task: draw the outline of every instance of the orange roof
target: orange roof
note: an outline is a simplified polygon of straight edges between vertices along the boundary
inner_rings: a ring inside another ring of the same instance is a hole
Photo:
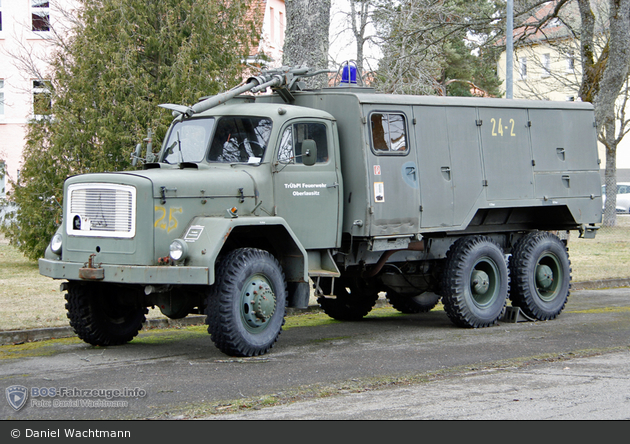
[[[515,44],[521,44],[525,43],[530,44],[551,40],[571,38],[572,34],[570,27],[579,28],[580,15],[576,4],[572,2],[566,3],[560,0],[553,0],[544,4],[533,12],[519,25],[515,26],[513,34]],[[505,45],[505,37],[496,42],[500,45]],[[561,6],[558,10],[555,9]],[[602,0],[595,0],[598,2]]]

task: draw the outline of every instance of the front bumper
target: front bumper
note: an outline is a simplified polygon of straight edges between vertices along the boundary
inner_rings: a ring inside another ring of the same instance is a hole
[[[41,258],[39,262],[39,271],[42,275],[56,279],[79,280],[87,282],[106,282],[136,284],[171,284],[208,285],[210,282],[209,267],[164,266],[139,266],[103,265],[88,270],[98,270],[102,268],[102,272],[86,274],[80,270],[85,270],[85,264],[81,263],[67,262]],[[85,279],[85,275],[93,277]]]

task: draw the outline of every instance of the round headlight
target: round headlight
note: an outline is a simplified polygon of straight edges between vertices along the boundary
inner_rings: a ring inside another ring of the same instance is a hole
[[[173,261],[177,262],[183,260],[187,256],[188,252],[188,248],[186,242],[180,239],[175,239],[170,245],[170,257]]]
[[[58,233],[53,236],[53,237],[50,243],[50,247],[52,251],[56,254],[60,254],[62,250],[62,235]]]

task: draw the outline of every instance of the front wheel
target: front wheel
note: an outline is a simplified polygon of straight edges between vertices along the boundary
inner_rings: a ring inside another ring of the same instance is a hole
[[[67,314],[71,325],[80,339],[94,346],[107,346],[124,344],[132,340],[138,333],[146,319],[145,316],[148,312],[147,308],[137,305],[138,293],[130,289],[114,287],[106,284],[87,284],[79,282],[68,282],[68,293],[65,295]]]
[[[509,271],[501,248],[485,236],[472,236],[459,239],[452,245],[447,254],[442,284],[443,303],[446,313],[455,325],[465,327],[485,327],[495,324],[503,313],[507,300],[509,284]]]
[[[548,232],[538,232],[528,234],[519,240],[514,248],[510,263],[510,267],[513,280],[510,298],[513,306],[520,307],[526,315],[538,320],[550,320],[556,318],[564,308],[569,295],[571,275],[570,263],[566,247],[558,237]]]
[[[271,349],[281,332],[284,321],[287,297],[285,278],[278,261],[267,251],[251,248],[240,248],[229,253],[219,264],[216,281],[209,291],[206,308],[208,330],[215,345],[224,353],[231,356],[251,357],[264,354]]]

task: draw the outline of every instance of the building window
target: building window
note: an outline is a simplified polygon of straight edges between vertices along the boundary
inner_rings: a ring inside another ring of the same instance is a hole
[[[567,73],[573,73],[575,68],[575,59],[573,55],[569,55],[566,59],[566,69]]]
[[[1,0],[0,1],[0,33],[3,29],[2,18],[2,5]]]
[[[269,10],[269,16],[270,36],[270,40],[272,44],[275,44],[275,13],[274,8],[270,7]]]
[[[279,36],[278,40],[279,42],[279,46],[282,46],[284,42],[283,41],[285,32],[284,15],[282,12],[279,12],[279,16],[278,23],[279,30],[278,32]]]
[[[543,78],[548,77],[551,75],[551,61],[550,54],[547,53],[542,55],[542,76]]]
[[[521,57],[520,62],[520,67],[519,71],[521,80],[525,80],[527,77],[527,58],[525,57]]]
[[[45,0],[31,0],[32,30],[41,32],[50,31],[49,1]]]
[[[51,114],[51,104],[52,106],[51,95],[50,82],[39,80],[33,80],[33,113],[37,119]]]
[[[0,79],[0,116],[4,115],[4,96],[5,98],[4,89],[4,79]]]

